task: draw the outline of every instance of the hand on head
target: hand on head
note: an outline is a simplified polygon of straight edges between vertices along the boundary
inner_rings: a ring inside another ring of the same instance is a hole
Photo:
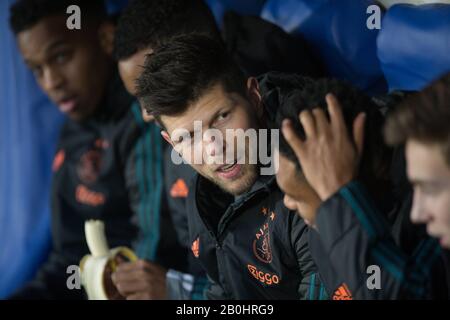
[[[340,104],[334,95],[328,94],[326,98],[330,120],[328,120],[324,111],[319,108],[302,111],[299,115],[299,120],[304,128],[306,137],[304,141],[298,137],[292,127],[290,120],[283,120],[282,131],[285,138],[295,153],[300,163],[304,176],[323,202],[342,187],[356,177],[363,149],[364,135],[365,113],[360,113],[353,122],[353,137],[349,137]]]

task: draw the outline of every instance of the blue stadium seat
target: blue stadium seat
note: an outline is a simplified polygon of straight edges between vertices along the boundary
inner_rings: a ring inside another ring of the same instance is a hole
[[[129,1],[130,0],[106,0],[106,3],[108,14],[112,15],[117,14],[119,14],[121,10],[123,10],[127,5]]]
[[[382,21],[382,27],[378,39],[378,56],[390,90],[419,90],[435,79],[450,71],[450,5],[438,4],[415,6],[402,4],[391,7],[385,15]]]
[[[252,15],[259,16],[262,8],[266,0],[244,0],[246,1],[238,0],[206,0],[206,2],[215,16],[216,21],[221,28],[222,26],[223,16],[226,11],[232,10],[239,14],[244,15]]]
[[[376,3],[371,0],[313,0],[268,0],[262,10],[262,17],[278,25],[288,32],[301,35],[312,45],[327,67],[330,75],[342,79],[349,81],[358,87],[370,93],[384,93],[387,88],[376,52],[376,41],[378,34],[378,29],[368,30],[366,22],[369,16],[366,12],[369,5]]]
[[[0,76],[0,221],[0,298],[5,298],[32,277],[41,263],[45,260],[51,244],[50,227],[50,194],[51,167],[55,147],[63,117],[38,88],[31,73],[25,66],[17,49],[14,37],[8,25],[9,7],[14,0],[0,1],[0,65],[2,69]]]

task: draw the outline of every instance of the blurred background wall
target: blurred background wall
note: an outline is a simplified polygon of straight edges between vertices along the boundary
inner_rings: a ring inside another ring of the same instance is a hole
[[[63,117],[38,88],[31,73],[27,70],[17,49],[14,37],[9,28],[9,7],[14,0],[1,0],[0,5],[0,298],[5,297],[17,287],[33,276],[40,263],[45,259],[50,246],[50,236],[49,189],[51,177],[51,164],[59,130]]]

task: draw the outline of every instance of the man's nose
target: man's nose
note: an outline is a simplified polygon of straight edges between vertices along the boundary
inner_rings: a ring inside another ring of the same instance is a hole
[[[225,146],[222,138],[214,136],[209,136],[211,137],[206,136],[205,139],[205,150],[208,156],[210,157],[219,156],[223,154]]]
[[[421,223],[425,223],[427,220],[427,216],[424,204],[424,200],[420,192],[416,191],[415,190],[414,195],[413,202],[410,216],[413,223],[417,223],[417,224]]]
[[[206,144],[205,148],[206,148],[207,155],[212,157],[215,156],[217,147],[215,142],[213,141],[207,141]]]

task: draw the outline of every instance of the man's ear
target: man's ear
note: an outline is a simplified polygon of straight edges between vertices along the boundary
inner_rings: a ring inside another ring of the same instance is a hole
[[[249,77],[247,80],[247,95],[250,102],[253,107],[254,107],[259,119],[262,119],[263,115],[262,98],[260,92],[259,84],[256,78],[254,77]]]
[[[174,145],[167,131],[163,130],[162,129],[161,134],[165,141],[166,140],[173,148],[174,146]]]
[[[141,109],[142,117],[143,118],[145,122],[150,122],[154,120],[154,116],[149,114],[146,110],[146,109],[143,108]]]
[[[100,44],[102,48],[108,55],[112,56],[113,52],[115,28],[114,24],[111,22],[103,22],[100,26],[98,30],[98,35]]]

